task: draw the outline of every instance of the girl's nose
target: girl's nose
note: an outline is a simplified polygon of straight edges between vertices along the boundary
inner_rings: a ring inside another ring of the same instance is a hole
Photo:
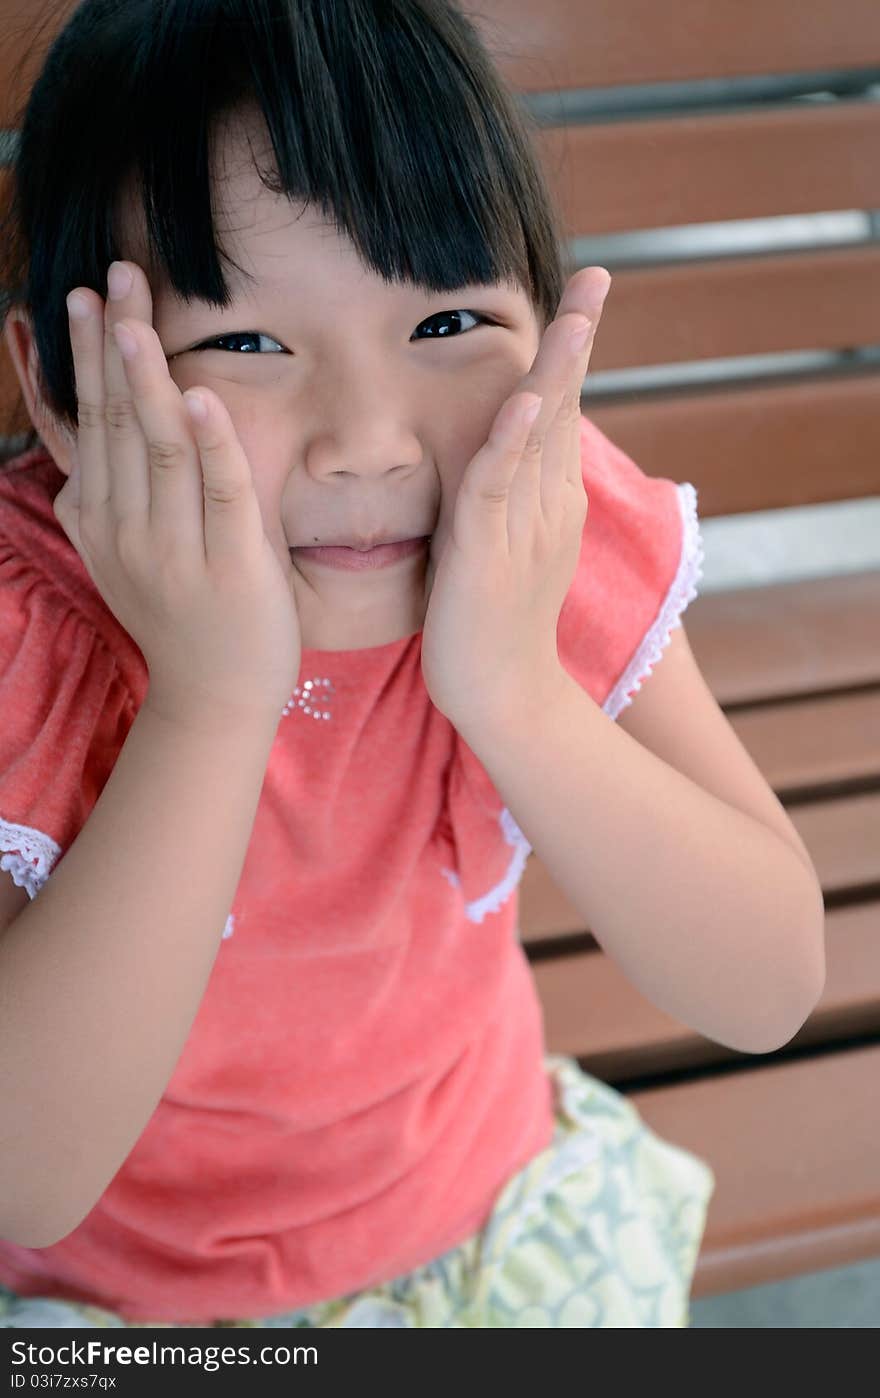
[[[349,401],[337,402],[335,411],[323,421],[312,437],[308,447],[308,463],[311,470],[326,476],[379,477],[396,474],[402,477],[420,466],[423,459],[423,449],[410,414],[405,418],[396,407],[374,402],[371,406],[359,408]]]

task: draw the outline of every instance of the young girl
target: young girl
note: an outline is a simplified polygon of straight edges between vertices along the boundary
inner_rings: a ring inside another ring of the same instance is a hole
[[[0,477],[0,984],[0,1099],[7,1140],[0,1163],[0,1324],[8,1326],[687,1326],[689,1291],[715,1179],[707,1163],[650,1132],[626,1098],[544,1047],[541,1008],[517,931],[517,886],[532,846],[480,757],[563,707],[563,675],[608,729],[649,675],[696,590],[701,557],[694,487],[647,476],[577,411],[592,338],[570,343],[583,314],[595,324],[609,277],[595,267],[564,279],[559,230],[524,121],[469,22],[446,0],[84,0],[63,28],[23,109],[6,244],[12,305],[4,333],[36,432]],[[796,881],[779,841],[777,905]],[[193,396],[208,407],[202,424],[187,415]],[[645,794],[625,791],[632,825]],[[622,882],[608,871],[609,906]]]

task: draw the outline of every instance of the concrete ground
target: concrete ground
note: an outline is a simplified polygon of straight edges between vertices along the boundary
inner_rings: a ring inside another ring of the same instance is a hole
[[[880,1324],[880,1257],[843,1268],[830,1270],[726,1294],[691,1300],[691,1328],[878,1328]]]

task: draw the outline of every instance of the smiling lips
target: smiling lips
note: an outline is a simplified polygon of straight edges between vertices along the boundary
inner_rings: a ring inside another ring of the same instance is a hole
[[[351,571],[360,571],[384,567],[410,557],[418,556],[424,552],[429,541],[429,536],[414,538],[397,539],[370,547],[342,545],[292,548],[290,552],[294,559],[304,558],[312,562]]]

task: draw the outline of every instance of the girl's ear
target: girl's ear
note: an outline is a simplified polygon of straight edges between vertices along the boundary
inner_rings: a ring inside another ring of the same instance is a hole
[[[39,389],[37,374],[38,356],[31,319],[26,310],[20,307],[11,307],[8,312],[3,329],[3,336],[19,382],[31,422],[59,468],[67,476],[75,459],[75,443],[69,430],[61,426],[46,406]]]

